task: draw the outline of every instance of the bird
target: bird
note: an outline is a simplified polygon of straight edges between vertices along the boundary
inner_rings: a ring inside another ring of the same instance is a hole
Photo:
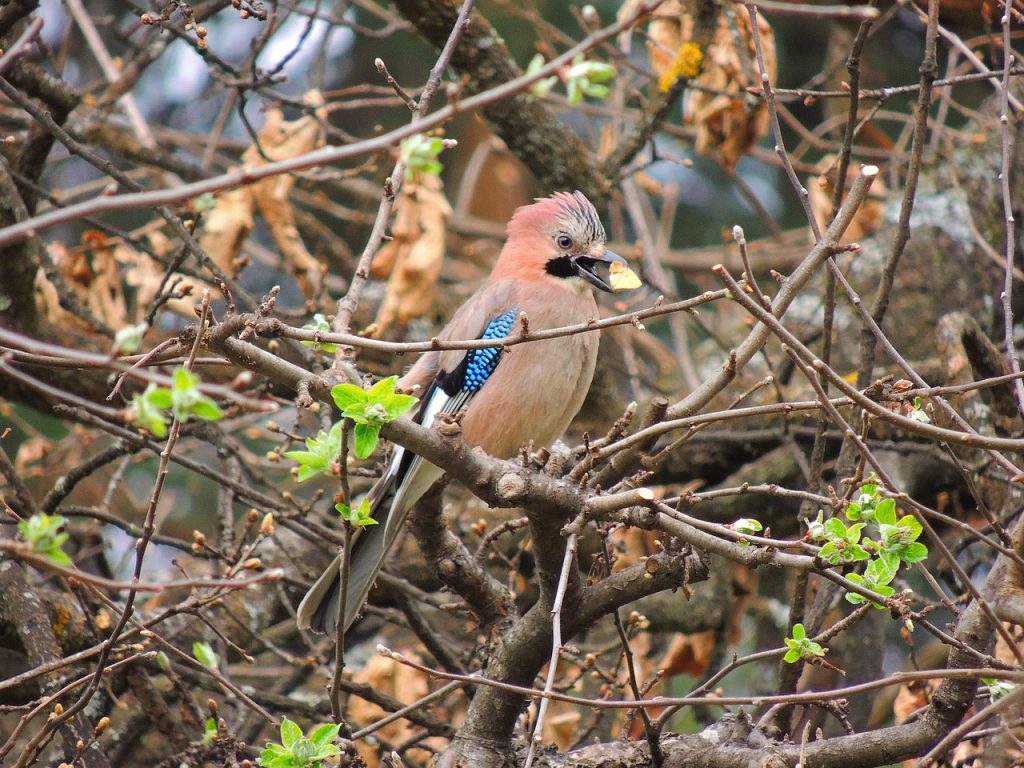
[[[414,391],[419,398],[413,420],[428,427],[442,413],[460,419],[464,442],[500,459],[514,456],[522,445],[547,446],[561,436],[581,407],[591,385],[598,353],[597,331],[523,343],[506,349],[434,350],[423,353],[397,384],[402,391]],[[441,340],[499,339],[526,325],[532,331],[587,323],[599,317],[594,289],[611,293],[639,287],[641,282],[622,257],[607,248],[605,231],[595,208],[583,193],[558,192],[517,209],[508,223],[506,241],[488,279],[455,313],[437,338]],[[297,609],[298,628],[324,632],[347,631],[355,620],[408,512],[443,474],[443,470],[396,445],[385,471],[367,495],[376,524],[359,528],[353,536],[348,583],[341,585],[340,555],[311,588]],[[344,617],[339,617],[341,589],[346,593]]]

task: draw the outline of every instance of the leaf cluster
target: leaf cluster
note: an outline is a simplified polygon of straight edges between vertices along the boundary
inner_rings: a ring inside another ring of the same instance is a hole
[[[327,333],[332,330],[329,322],[323,314],[319,313],[314,315],[312,322],[302,325],[302,330],[311,330],[320,333]],[[315,351],[321,351],[332,355],[337,349],[337,344],[316,341],[302,340],[301,345],[312,348]]]
[[[339,384],[332,389],[331,394],[343,417],[354,422],[354,447],[356,458],[365,459],[372,454],[378,442],[380,428],[385,424],[395,420],[409,411],[418,400],[415,396],[395,393],[396,375],[378,381],[368,391],[351,384]]]
[[[917,540],[922,532],[922,525],[912,514],[897,518],[896,500],[882,496],[877,483],[871,482],[861,486],[856,497],[846,508],[845,517],[852,522],[849,526],[836,516],[824,521],[824,513],[820,510],[817,518],[809,523],[809,532],[812,539],[824,542],[818,556],[829,565],[845,565],[868,560],[863,574],[853,573],[847,576],[850,580],[883,597],[891,597],[895,591],[890,585],[902,565],[909,565],[927,559],[928,548]],[[866,598],[860,594],[849,592],[845,597],[849,603],[858,604],[865,602]],[[877,538],[861,537],[866,529],[874,532]],[[884,607],[878,603],[873,603],[878,608]]]
[[[129,412],[129,421],[159,438],[167,436],[167,414],[169,410],[178,421],[187,421],[193,417],[209,421],[217,421],[223,417],[223,411],[212,399],[202,393],[199,388],[201,381],[199,376],[183,367],[177,367],[172,376],[172,385],[170,389],[150,383],[143,392],[134,396]]]
[[[59,565],[68,566],[72,564],[72,560],[62,549],[63,544],[69,539],[69,533],[59,531],[65,525],[65,518],[59,515],[50,515],[43,513],[37,513],[28,519],[20,521],[18,525],[19,531],[32,550],[45,556],[53,562]]]
[[[405,165],[405,176],[407,181],[414,182],[421,176],[437,176],[443,171],[443,166],[438,157],[445,147],[444,140],[438,136],[429,137],[423,134],[416,134],[401,141],[399,148],[400,155]]]
[[[281,743],[268,742],[257,760],[257,764],[265,768],[304,768],[320,765],[327,759],[340,755],[340,751],[334,743],[340,729],[338,724],[324,724],[316,727],[305,737],[300,727],[291,720],[284,718],[280,727]]]
[[[306,450],[284,451],[283,456],[298,463],[297,480],[303,482],[318,474],[337,474],[336,461],[341,451],[344,419],[353,422],[354,452],[359,459],[369,458],[377,446],[381,427],[407,413],[418,402],[416,397],[395,392],[396,376],[391,376],[376,383],[368,391],[351,384],[339,384],[333,388],[331,394],[343,417],[326,432],[320,429],[315,436],[305,439]],[[338,508],[346,520],[351,513],[358,521],[366,517],[359,517],[359,510],[352,512],[342,503]]]
[[[783,640],[789,649],[782,659],[787,663],[794,663],[800,660],[811,661],[825,656],[826,650],[819,644],[807,638],[805,629],[802,623],[795,623],[792,630],[792,636]]]
[[[616,73],[614,66],[603,62],[588,61],[582,53],[574,58],[571,65],[561,74],[566,86],[568,103],[573,106],[579,105],[584,96],[601,100],[607,97],[610,91],[604,83],[612,79]],[[534,82],[530,87],[531,96],[537,99],[546,97],[560,80],[559,76],[550,76]],[[543,54],[536,54],[527,67],[526,74],[530,75],[538,73],[545,64]]]

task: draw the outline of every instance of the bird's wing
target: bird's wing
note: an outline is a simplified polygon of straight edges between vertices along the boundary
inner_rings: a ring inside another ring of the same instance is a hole
[[[343,621],[345,631],[353,623],[410,509],[443,474],[442,470],[399,446],[395,446],[385,472],[370,492],[371,513],[377,524],[356,531],[353,542]],[[413,416],[415,422],[430,427],[438,414],[456,414],[468,405],[496,368],[502,356],[500,348],[425,353],[401,380],[400,386],[406,389],[418,385],[419,406]],[[445,340],[478,338],[495,339],[509,335],[519,318],[519,309],[511,304],[512,295],[506,286],[491,284],[475,295],[456,314],[437,338]],[[300,626],[329,632],[338,624],[340,609],[340,562],[339,558],[318,580],[301,604],[298,612]]]
[[[503,354],[500,346],[470,350],[450,350],[438,354],[436,374],[423,393],[414,420],[425,426],[431,426],[438,414],[455,415],[469,404],[496,368]],[[440,470],[402,447],[396,447],[388,470],[394,470],[398,483],[386,524],[388,529],[385,538],[390,541],[396,536],[407,512],[440,476]],[[504,302],[470,301],[453,319],[439,339],[498,339],[509,335],[519,319],[519,309]],[[490,297],[483,293],[483,298],[503,299],[501,294]]]

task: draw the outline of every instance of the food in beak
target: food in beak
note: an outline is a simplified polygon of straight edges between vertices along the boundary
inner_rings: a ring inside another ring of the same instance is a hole
[[[638,276],[625,263],[619,262],[612,262],[609,266],[609,284],[614,292],[622,292],[639,288],[642,284]]]

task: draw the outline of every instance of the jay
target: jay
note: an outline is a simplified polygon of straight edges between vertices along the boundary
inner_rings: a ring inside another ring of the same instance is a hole
[[[593,379],[598,349],[598,334],[590,332],[521,344],[507,350],[495,348],[425,352],[398,384],[403,390],[414,390],[421,399],[413,418],[428,427],[439,413],[461,418],[464,441],[498,458],[511,458],[525,442],[546,447],[563,433],[582,405]],[[579,191],[558,193],[517,210],[508,224],[508,237],[489,279],[455,314],[438,336],[439,340],[496,339],[510,335],[524,314],[532,330],[555,328],[588,322],[599,316],[593,289],[609,292],[639,288],[640,282],[622,257],[607,250],[605,232],[593,204]],[[340,584],[340,557],[319,577],[297,610],[299,628],[335,632],[340,619],[346,632],[361,610],[375,578],[410,509],[444,474],[440,469],[396,445],[384,474],[368,494],[376,524],[356,531],[353,541],[348,584]],[[346,590],[345,615],[339,618],[341,589]]]

